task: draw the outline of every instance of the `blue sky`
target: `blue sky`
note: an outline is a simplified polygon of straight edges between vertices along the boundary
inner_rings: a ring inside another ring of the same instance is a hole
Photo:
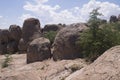
[[[12,24],[17,24],[21,26],[21,28],[24,20],[25,19],[30,17],[34,17],[39,19],[42,27],[46,24],[57,23],[64,23],[68,24],[78,22],[86,22],[89,17],[89,12],[91,12],[91,10],[97,7],[101,7],[100,11],[103,15],[105,15],[100,18],[108,19],[110,15],[116,15],[120,14],[120,0],[1,0],[0,5],[0,28],[4,29],[9,27]]]

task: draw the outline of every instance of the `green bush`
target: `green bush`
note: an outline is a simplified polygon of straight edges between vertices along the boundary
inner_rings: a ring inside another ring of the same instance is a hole
[[[80,34],[81,36],[80,35],[78,42],[77,40],[77,45],[78,43],[81,49],[82,47],[82,53],[84,58],[89,61],[93,61],[105,51],[110,48],[116,45],[119,45],[120,43],[120,33],[118,28],[120,27],[120,24],[116,23],[112,24],[108,23],[104,24],[103,25],[99,24],[100,19],[97,18],[98,14],[99,15],[97,11],[99,9],[95,9],[94,11],[93,9],[92,15],[91,13],[92,17],[90,15],[89,24],[89,28],[91,28],[87,30]]]
[[[44,37],[50,40],[51,44],[53,43],[57,33],[56,31],[48,31],[50,32],[46,32],[44,35]]]

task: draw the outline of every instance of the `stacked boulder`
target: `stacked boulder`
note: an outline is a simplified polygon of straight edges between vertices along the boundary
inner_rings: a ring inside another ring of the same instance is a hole
[[[86,24],[79,23],[77,24],[73,24],[69,25],[66,27],[60,30],[56,36],[55,40],[53,44],[52,53],[54,61],[55,60],[68,59],[72,59],[77,58],[81,56],[80,52],[80,48],[78,48],[78,45],[77,47],[76,42],[80,36],[80,33],[87,29],[88,28],[84,25]]]
[[[42,61],[46,59],[51,57],[50,43],[51,42],[47,39],[43,37],[39,38],[38,38],[32,41],[29,45],[27,51],[27,63],[35,62],[38,61]]]
[[[18,45],[20,52],[26,52],[27,50],[27,48],[30,42],[35,39],[41,37],[41,32],[40,23],[38,19],[34,18],[29,18],[25,20],[23,24],[22,31],[22,37],[19,42],[19,47]]]
[[[23,51],[27,51],[27,63],[33,63],[31,62],[41,61],[43,60],[51,57],[50,45],[50,41],[47,39],[42,37],[42,34],[39,20],[35,18],[29,18],[25,20],[23,24],[22,31],[22,37],[19,43],[19,50]]]

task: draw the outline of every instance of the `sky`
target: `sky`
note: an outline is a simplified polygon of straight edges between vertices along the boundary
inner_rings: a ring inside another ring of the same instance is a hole
[[[0,0],[0,29],[5,29],[9,28],[10,25],[15,24],[20,25],[22,28],[24,20],[28,18],[34,17],[39,19],[41,24],[41,27],[44,27],[45,24],[57,24],[59,23],[68,24],[80,22],[86,22],[89,18],[89,13],[94,9],[98,7],[100,7],[100,8],[99,12],[103,14],[100,18],[109,20],[109,17],[112,15],[116,15],[117,17],[120,13],[120,0]]]

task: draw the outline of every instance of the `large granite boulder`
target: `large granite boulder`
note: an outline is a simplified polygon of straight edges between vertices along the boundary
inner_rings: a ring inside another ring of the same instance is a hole
[[[22,31],[20,27],[21,26],[15,25],[10,25],[9,30],[10,33],[13,40],[16,40],[14,41],[19,42],[20,38],[21,40]]]
[[[45,27],[43,28],[43,32],[55,31],[59,31],[62,27],[62,25],[58,24],[59,25],[55,24],[49,24],[45,25]]]
[[[54,60],[58,60],[61,59],[59,60],[64,59],[73,59],[81,56],[80,51],[80,47],[79,49],[77,45],[76,44],[77,39],[78,41],[78,37],[79,37],[81,32],[87,29],[88,28],[84,25],[86,24],[78,23],[77,24],[73,24],[69,25],[64,28],[60,30],[56,36],[55,41],[54,41],[52,50],[53,58]]]
[[[7,43],[11,40],[11,36],[9,30],[5,29],[4,30],[0,30],[0,43]]]
[[[65,79],[66,80],[120,80],[120,46],[115,46],[108,50],[96,60],[91,64],[89,66],[85,67],[82,69],[74,73]]]
[[[47,39],[42,37],[37,39],[36,39],[31,42],[28,47],[27,52],[27,63],[35,62],[38,61],[42,61],[51,57],[50,43],[51,42]]]
[[[35,39],[41,37],[41,32],[40,23],[38,19],[34,18],[29,18],[25,20],[23,24],[22,32],[22,36],[23,40],[27,43],[30,42]]]
[[[9,31],[5,29],[6,30],[0,30],[0,54],[6,54],[7,52],[7,45],[11,39],[11,36]]]

